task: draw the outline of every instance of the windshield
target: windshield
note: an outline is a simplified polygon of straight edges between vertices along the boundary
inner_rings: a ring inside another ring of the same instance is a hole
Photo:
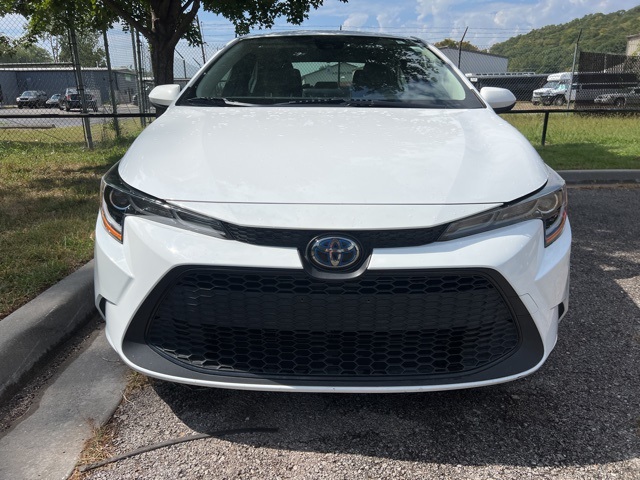
[[[546,83],[542,88],[547,88],[554,89],[558,86],[560,82],[558,81],[550,81]]]
[[[302,35],[298,36],[262,37],[242,39],[220,55],[195,81],[184,93],[177,103],[184,105],[213,106],[259,104],[263,105],[286,104],[314,105],[385,106],[412,106],[436,108],[485,108],[476,95],[450,68],[422,43],[413,40],[347,35]]]

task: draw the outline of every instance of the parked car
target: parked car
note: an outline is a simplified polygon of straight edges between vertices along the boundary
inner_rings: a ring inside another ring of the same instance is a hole
[[[82,109],[82,101],[76,88],[67,88],[60,94],[59,103],[58,105],[60,110],[64,110],[69,111],[73,109]],[[85,100],[87,108],[97,112],[98,108],[96,99],[93,95],[85,91]]]
[[[596,97],[594,102],[598,104],[611,105],[618,107],[622,107],[636,105],[640,105],[640,86],[635,88],[630,88],[622,92],[603,94]]]
[[[30,108],[34,108],[43,107],[46,102],[48,97],[44,91],[30,90],[23,92],[20,96],[16,98],[17,107],[21,109],[25,107]]]
[[[59,106],[59,99],[61,95],[62,94],[54,94],[45,102],[45,106],[48,108],[55,108]]]
[[[326,392],[401,392],[469,388],[515,380],[538,370],[556,345],[558,326],[568,307],[571,231],[567,217],[567,195],[563,179],[543,162],[529,142],[495,113],[512,109],[516,98],[508,90],[487,86],[478,92],[441,52],[419,39],[376,34],[337,32],[291,32],[239,37],[222,50],[181,91],[178,85],[159,85],[148,95],[153,106],[166,111],[140,134],[122,159],[103,176],[95,245],[95,303],[105,319],[108,341],[128,365],[144,374],[170,381],[222,388]],[[324,82],[336,82],[341,94],[326,98]],[[326,65],[350,65],[353,74]]]

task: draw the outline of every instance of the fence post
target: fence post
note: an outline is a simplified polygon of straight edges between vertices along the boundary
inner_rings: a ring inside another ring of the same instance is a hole
[[[549,111],[546,111],[544,115],[543,127],[541,143],[544,148],[546,141],[547,130],[549,115]]]
[[[134,64],[134,68],[136,72],[136,80],[138,92],[138,109],[140,113],[143,113],[143,106],[141,101],[143,96],[142,92],[140,76],[141,76],[139,64],[140,64],[137,52],[135,38],[134,27],[130,26],[131,39],[132,45],[132,51]],[[140,118],[141,125],[143,128],[146,127],[146,120],[142,115]]]
[[[113,83],[113,78],[111,66],[108,40],[106,28],[103,31],[103,36],[108,76],[112,108],[114,127],[116,135],[116,138],[120,138],[121,134],[117,114],[117,101],[115,97],[115,91]]]
[[[142,106],[142,113],[147,113],[148,109],[144,76],[144,70],[140,36],[139,31],[136,30],[136,42],[139,71],[140,84],[139,107]],[[146,117],[143,117],[144,128],[147,124]]]

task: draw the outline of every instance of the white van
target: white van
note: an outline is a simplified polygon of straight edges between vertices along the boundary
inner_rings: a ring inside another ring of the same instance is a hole
[[[535,105],[542,103],[544,105],[563,105],[566,101],[566,94],[572,79],[572,72],[561,72],[550,74],[547,78],[547,83],[541,88],[533,91],[531,102]]]

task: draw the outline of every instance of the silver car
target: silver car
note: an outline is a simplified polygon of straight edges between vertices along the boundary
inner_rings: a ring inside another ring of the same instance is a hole
[[[622,92],[603,94],[596,97],[594,102],[598,104],[613,105],[617,107],[622,107],[634,105],[640,105],[640,87],[635,87]]]

